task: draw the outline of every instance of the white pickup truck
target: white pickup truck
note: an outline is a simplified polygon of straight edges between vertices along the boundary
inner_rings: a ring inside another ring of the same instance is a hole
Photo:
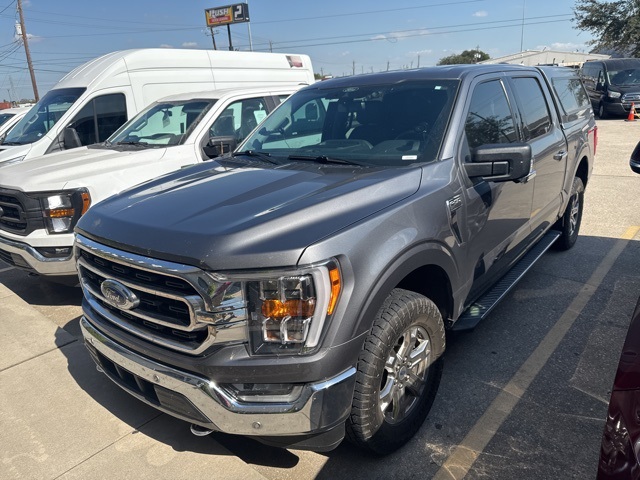
[[[205,161],[231,149],[244,138],[284,99],[297,90],[296,86],[282,87],[259,87],[179,94],[156,101],[125,124],[104,143],[46,155],[28,162],[0,165],[0,259],[13,266],[43,275],[75,282],[76,268],[72,253],[74,226],[89,207],[127,188],[183,167]]]

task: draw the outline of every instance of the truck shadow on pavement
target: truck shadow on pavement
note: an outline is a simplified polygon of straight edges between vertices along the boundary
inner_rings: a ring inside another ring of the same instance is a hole
[[[573,301],[592,279],[608,253],[620,239],[582,236],[573,249],[567,252],[548,252],[482,323],[473,331],[449,336],[442,383],[433,407],[423,427],[406,446],[385,458],[376,458],[345,442],[332,452],[320,453],[281,449],[264,445],[249,438],[216,433],[204,438],[194,437],[189,431],[189,424],[160,413],[127,394],[97,371],[81,339],[60,349],[67,355],[69,372],[84,392],[132,428],[132,433],[140,432],[176,450],[236,456],[268,478],[333,479],[431,478],[439,469],[555,325],[571,307]],[[574,478],[591,478],[595,470],[610,388],[631,313],[640,292],[640,242],[630,240],[599,280],[559,346],[519,400],[518,408],[526,410],[525,418],[516,408],[507,418],[500,431],[473,464],[470,475],[494,478],[555,478],[559,469]],[[77,332],[77,317],[64,327],[65,332]],[[594,354],[606,353],[606,358]],[[600,344],[602,351],[594,352]],[[524,470],[532,474],[522,476]]]

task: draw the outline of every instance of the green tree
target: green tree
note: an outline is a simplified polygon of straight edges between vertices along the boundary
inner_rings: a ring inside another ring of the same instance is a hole
[[[481,61],[487,60],[491,57],[486,53],[477,49],[472,50],[466,50],[459,54],[455,54],[441,58],[436,65],[472,64]]]
[[[596,38],[589,43],[599,49],[612,49],[621,54],[636,57],[640,57],[640,44],[638,40],[640,36],[640,2],[636,0],[603,1],[595,0],[577,0],[574,9],[574,21],[578,29],[589,32]]]

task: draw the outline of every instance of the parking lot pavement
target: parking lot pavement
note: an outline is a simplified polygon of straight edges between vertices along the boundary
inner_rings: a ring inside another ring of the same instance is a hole
[[[164,415],[134,399],[97,373],[82,342],[75,336],[61,328],[0,283],[0,326],[0,404],[2,408],[0,412],[0,478],[5,479],[169,478],[176,479],[214,478],[233,479],[260,479],[264,477],[215,441],[198,442],[183,423]]]
[[[474,331],[449,336],[441,387],[429,417],[415,438],[401,450],[385,458],[368,457],[344,441],[335,451],[324,454],[267,447],[249,439],[218,434],[196,439],[189,432],[187,424],[161,414],[125,394],[97,372],[79,339],[80,290],[56,285],[0,265],[0,420],[1,478],[239,478],[353,480],[357,479],[476,478],[535,480],[551,478],[594,478],[611,385],[633,307],[640,293],[640,175],[633,174],[628,167],[629,156],[640,136],[640,122],[598,121],[600,137],[595,168],[585,196],[585,209],[580,238],[572,251],[546,253],[502,303]]]

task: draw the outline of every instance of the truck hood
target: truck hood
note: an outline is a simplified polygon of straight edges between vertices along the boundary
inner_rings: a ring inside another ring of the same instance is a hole
[[[421,168],[399,169],[378,169],[310,164],[300,164],[269,168],[228,167],[212,162],[178,172],[139,186],[105,201],[88,211],[76,227],[78,232],[104,244],[143,255],[219,271],[228,270],[278,267],[295,265],[306,247],[415,193],[420,185]]]
[[[4,162],[17,158],[25,156],[29,153],[32,147],[32,144],[26,144],[24,145],[18,145],[14,146],[8,145],[0,145],[0,168]]]
[[[17,189],[27,192],[64,190],[65,188],[92,187],[96,184],[105,186],[99,196],[104,198],[109,194],[114,193],[153,177],[153,171],[149,172],[149,168],[153,169],[153,164],[159,161],[166,152],[166,148],[124,151],[83,147],[65,152],[51,154],[4,166],[0,162],[0,186]],[[139,169],[143,169],[142,176],[138,181],[134,181]],[[160,170],[157,174],[166,173]]]

